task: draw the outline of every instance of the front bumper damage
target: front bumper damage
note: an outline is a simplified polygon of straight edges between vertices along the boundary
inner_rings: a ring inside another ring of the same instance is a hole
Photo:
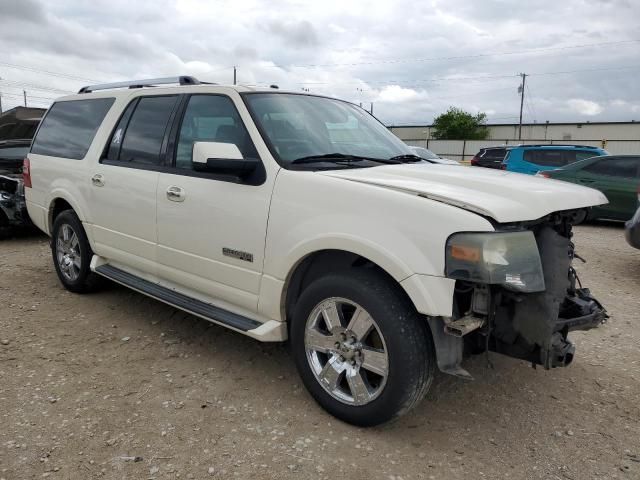
[[[533,230],[542,263],[546,290],[538,293],[520,293],[495,285],[485,285],[457,281],[454,299],[454,319],[443,319],[445,336],[458,337],[465,352],[474,353],[492,351],[540,365],[547,369],[569,365],[574,358],[575,348],[568,337],[569,332],[579,330],[589,330],[605,323],[608,317],[605,307],[593,297],[588,288],[583,288],[572,263],[576,257],[571,230],[571,214],[555,214],[542,220],[524,225],[509,225],[502,228],[525,228]],[[440,369],[453,373],[460,370],[459,358],[448,358],[449,364]]]
[[[26,204],[24,192],[24,186],[21,175],[0,175],[0,230],[7,230],[13,227],[20,227],[29,226],[32,224],[28,214]]]

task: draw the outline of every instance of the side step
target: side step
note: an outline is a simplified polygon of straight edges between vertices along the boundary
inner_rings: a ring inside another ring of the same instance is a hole
[[[107,264],[96,267],[95,272],[105,277],[180,309],[212,321],[246,332],[262,325],[261,323],[246,317],[228,311],[174,291],[131,274]]]

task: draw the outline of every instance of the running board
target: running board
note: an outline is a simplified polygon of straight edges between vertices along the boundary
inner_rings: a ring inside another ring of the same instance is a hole
[[[108,264],[104,264],[95,268],[95,272],[116,282],[180,309],[214,322],[245,332],[258,328],[263,324],[254,320],[231,312],[188,296],[146,280]]]

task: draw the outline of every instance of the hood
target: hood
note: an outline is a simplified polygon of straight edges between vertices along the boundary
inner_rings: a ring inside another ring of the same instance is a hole
[[[608,203],[607,198],[599,191],[565,182],[499,170],[443,165],[413,164],[404,164],[368,168],[318,172],[319,174],[397,190],[449,204],[490,217],[501,223],[534,220],[553,212],[600,205]]]

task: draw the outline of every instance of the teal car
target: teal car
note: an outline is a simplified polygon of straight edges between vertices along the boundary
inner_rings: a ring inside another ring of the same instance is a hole
[[[608,155],[607,151],[597,147],[582,145],[561,145],[557,144],[553,145],[543,144],[545,145],[520,145],[509,148],[507,154],[502,163],[502,169],[515,172],[533,175],[539,172],[558,169],[591,157],[597,156]]]
[[[609,204],[593,207],[589,213],[586,219],[609,219],[627,221],[634,215],[639,203],[638,194],[640,183],[640,155],[608,155],[588,159],[574,163],[563,168],[550,171],[538,172],[539,176],[561,180],[586,186],[599,190],[608,198]]]

